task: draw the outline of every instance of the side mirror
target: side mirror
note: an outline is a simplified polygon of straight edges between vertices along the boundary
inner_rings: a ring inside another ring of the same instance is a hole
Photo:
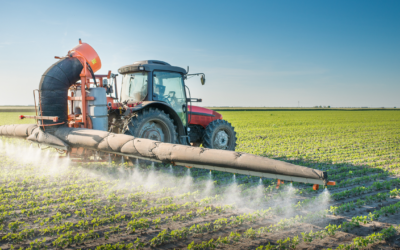
[[[204,75],[202,75],[200,79],[202,85],[204,85],[206,80]]]

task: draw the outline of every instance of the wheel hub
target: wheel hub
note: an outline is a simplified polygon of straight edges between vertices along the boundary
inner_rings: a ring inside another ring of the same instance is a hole
[[[158,141],[164,142],[164,134],[162,128],[162,126],[154,122],[147,122],[143,127],[141,130],[141,138],[145,138]]]
[[[218,131],[216,135],[214,141],[214,148],[219,149],[227,149],[228,145],[228,141],[229,139],[228,134],[224,131]]]

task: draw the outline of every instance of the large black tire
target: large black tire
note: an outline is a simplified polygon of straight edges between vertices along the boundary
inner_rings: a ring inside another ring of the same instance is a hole
[[[168,143],[177,143],[177,138],[176,125],[175,127],[174,122],[170,117],[170,116],[163,111],[156,108],[147,108],[139,111],[131,116],[125,125],[123,130],[124,134],[132,135],[137,138],[145,138]]]
[[[225,120],[215,120],[206,127],[205,132],[203,138],[203,146],[206,148],[220,149],[234,151],[236,146],[236,133],[233,126]]]

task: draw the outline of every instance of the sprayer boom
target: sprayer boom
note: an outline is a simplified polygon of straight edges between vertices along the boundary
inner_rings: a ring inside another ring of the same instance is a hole
[[[51,134],[43,132],[40,128],[35,125],[20,124],[22,125],[10,125],[0,126],[0,135],[11,136],[24,137],[33,142],[42,143],[59,148],[65,148],[68,152],[73,148],[82,148],[91,150],[94,152],[102,152],[107,154],[115,154],[170,164],[187,166],[219,171],[292,181],[323,185],[334,184],[328,182],[328,177],[326,172],[263,157],[249,154],[215,149],[210,149],[165,143],[155,141],[147,139],[137,138],[128,135],[116,134],[98,130],[60,127]]]

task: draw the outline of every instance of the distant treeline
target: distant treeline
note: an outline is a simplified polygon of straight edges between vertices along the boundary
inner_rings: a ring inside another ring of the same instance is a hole
[[[14,108],[12,109],[0,108],[0,112],[35,112],[35,109],[34,108],[30,109],[20,109]]]

